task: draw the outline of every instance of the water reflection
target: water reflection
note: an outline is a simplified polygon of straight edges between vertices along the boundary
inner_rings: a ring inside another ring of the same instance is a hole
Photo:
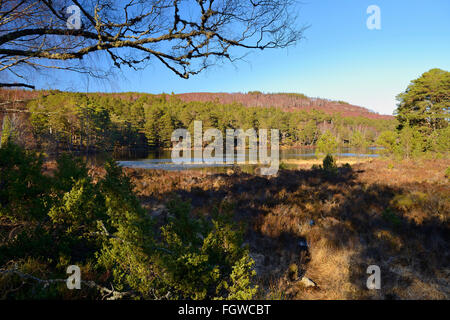
[[[174,171],[198,169],[209,171],[220,172],[234,165],[226,164],[202,163],[194,163],[196,159],[192,158],[192,163],[186,164],[178,164],[171,162],[171,150],[161,150],[157,151],[128,152],[125,154],[114,154],[113,156],[121,166],[133,168],[137,168],[163,170]],[[314,148],[291,148],[280,150],[280,162],[291,160],[310,160],[316,157]],[[359,157],[368,158],[373,158],[378,157],[380,148],[372,147],[364,150],[357,150],[350,148],[343,148],[335,155],[341,158]],[[239,164],[242,170],[251,172],[256,167],[261,167],[262,165]],[[248,151],[246,154],[246,161],[248,161]]]

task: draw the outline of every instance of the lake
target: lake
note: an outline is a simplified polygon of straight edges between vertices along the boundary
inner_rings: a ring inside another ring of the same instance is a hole
[[[227,164],[197,163],[187,164],[181,164],[173,163],[171,159],[171,150],[160,150],[158,151],[135,152],[131,151],[126,154],[115,155],[115,158],[122,167],[149,169],[174,171],[191,170],[197,170],[219,172],[225,171],[233,165]],[[289,148],[280,150],[280,162],[292,160],[308,160],[315,159],[315,148]],[[374,158],[379,156],[378,152],[381,148],[371,147],[361,151],[350,148],[342,148],[335,156],[341,158],[353,158],[357,157],[368,158]],[[256,167],[260,167],[264,165],[252,165],[248,164],[237,164],[245,171],[251,171]],[[248,149],[245,156],[248,160]]]

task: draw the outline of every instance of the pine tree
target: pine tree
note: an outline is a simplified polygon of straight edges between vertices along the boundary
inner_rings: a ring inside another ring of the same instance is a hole
[[[406,126],[410,126],[427,133],[434,130],[446,127],[448,124],[448,114],[450,106],[450,72],[439,69],[432,69],[423,74],[420,78],[413,80],[406,90],[397,96],[399,103],[397,110],[396,109],[397,118],[400,124],[399,130]]]
[[[337,152],[338,144],[337,140],[334,136],[330,131],[326,131],[319,139],[317,143],[316,154],[317,155],[323,154],[327,155],[332,154]]]
[[[350,139],[350,145],[358,151],[360,151],[364,150],[367,146],[367,142],[365,138],[360,131],[354,131]]]

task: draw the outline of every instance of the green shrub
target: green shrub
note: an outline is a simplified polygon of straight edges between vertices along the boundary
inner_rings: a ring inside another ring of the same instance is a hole
[[[288,165],[286,163],[282,162],[280,162],[279,166],[279,170],[286,170],[288,169]]]
[[[328,154],[323,160],[323,170],[328,174],[335,175],[339,172],[338,171],[335,159],[334,158],[332,155]]]
[[[257,288],[252,285],[251,281],[256,272],[252,269],[254,262],[249,256],[248,250],[242,246],[242,232],[232,221],[230,214],[230,208],[223,206],[215,211],[211,221],[201,217],[197,218],[191,216],[190,207],[187,203],[172,201],[169,207],[170,212],[173,216],[170,222],[162,228],[162,241],[160,245],[158,265],[164,272],[163,285],[174,294],[175,298],[194,299],[251,299],[256,293]]]
[[[12,142],[16,139],[16,131],[8,115],[6,114],[4,118],[0,134],[0,146],[4,146]]]
[[[133,290],[138,292],[145,298],[151,298],[151,288],[154,282],[154,277],[151,262],[154,247],[152,227],[153,223],[141,206],[134,192],[131,181],[114,161],[110,160],[105,164],[106,174],[103,180],[99,182],[101,192],[105,198],[105,204],[108,217],[106,221],[102,222],[101,228],[105,237],[101,251],[97,254],[99,266],[112,273],[112,277],[115,285],[119,290]]]
[[[0,148],[0,217],[6,217],[14,221],[18,221],[22,220],[29,221],[36,221],[45,217],[51,203],[49,189],[50,183],[50,179],[42,174],[42,158],[34,153],[26,151],[14,144],[8,142]]]
[[[420,192],[413,192],[411,193],[403,194],[399,194],[394,197],[390,202],[392,206],[401,210],[407,211],[417,206],[419,206],[427,202],[429,199],[428,195],[424,193]]]
[[[332,155],[328,154],[323,160],[323,168],[328,171],[333,170],[337,167],[336,164],[334,157]]]
[[[350,164],[349,163],[345,163],[342,167],[346,169],[352,170],[352,168]]]
[[[0,243],[0,269],[9,268],[10,264],[21,263],[30,259],[43,264],[39,276],[45,279],[65,278],[65,268],[71,264],[76,264],[108,287],[112,283],[117,291],[133,291],[137,297],[149,299],[159,298],[210,299],[250,299],[257,293],[257,287],[252,284],[254,262],[249,256],[248,249],[243,246],[243,231],[232,219],[233,208],[223,203],[209,218],[192,216],[190,204],[176,200],[170,202],[168,206],[171,217],[158,235],[151,218],[141,206],[130,180],[112,159],[105,164],[106,176],[95,181],[89,176],[84,162],[67,156],[59,157],[53,177],[43,176],[42,171],[42,162],[39,157],[9,143],[0,148],[0,183],[7,188],[0,190],[1,218],[22,223],[22,228],[14,238]],[[14,297],[39,298],[52,298],[67,294],[61,291],[62,286],[56,286],[46,289],[37,281],[22,287],[17,285],[20,281],[17,275],[0,277],[0,288],[16,290]],[[100,294],[89,292],[78,293],[94,298]],[[78,296],[69,293],[66,298]]]
[[[82,267],[92,263],[99,272],[112,272],[112,281],[120,282],[117,278],[123,277],[126,283],[121,287],[125,289],[135,289],[143,282],[141,276],[133,268],[149,269],[151,251],[146,249],[151,247],[152,232],[145,214],[133,192],[132,184],[119,167],[112,161],[105,164],[106,176],[96,183],[89,177],[84,161],[64,155],[57,160],[57,167],[53,177],[43,176],[42,171],[42,160],[36,155],[12,144],[8,144],[0,149],[0,181],[6,188],[0,190],[1,204],[0,216],[22,223],[23,229],[12,239],[0,244],[0,264],[30,257],[48,262],[50,277],[59,269],[67,267],[60,264],[76,264]],[[113,266],[121,265],[123,273],[119,273],[117,268],[105,269],[104,261],[109,261]],[[133,270],[124,270],[131,265]]]
[[[63,193],[67,192],[71,190],[75,182],[79,180],[88,178],[88,171],[84,162],[79,158],[74,157],[69,154],[63,154],[56,160],[57,164],[57,168],[55,174],[55,178],[53,182],[53,186],[55,190],[59,193]]]

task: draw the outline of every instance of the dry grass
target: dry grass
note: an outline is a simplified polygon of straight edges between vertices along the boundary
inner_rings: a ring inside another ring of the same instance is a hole
[[[437,160],[396,162],[371,159],[365,162],[353,165],[353,169],[340,168],[337,176],[328,176],[319,170],[301,169],[280,171],[276,177],[263,177],[243,173],[217,174],[207,174],[196,171],[173,172],[127,169],[145,206],[151,214],[164,218],[164,202],[176,195],[191,202],[196,214],[208,214],[212,207],[223,201],[234,203],[236,219],[247,224],[246,240],[257,263],[258,280],[262,288],[261,298],[287,299],[450,299],[449,241],[450,187],[449,180],[444,176],[450,160]],[[379,265],[382,273],[382,290],[370,290],[366,289],[367,265]],[[305,288],[298,279],[291,279],[287,274],[294,263],[298,266],[300,277],[304,274],[319,286],[315,288]]]
[[[286,159],[282,161],[284,163],[288,165],[296,165],[301,169],[307,169],[311,168],[312,165],[322,165],[322,159],[313,158],[311,159]],[[336,158],[336,164],[341,165],[347,164],[352,165],[363,163],[370,163],[376,161],[378,161],[368,157],[367,158],[361,157],[347,157],[345,158]]]

